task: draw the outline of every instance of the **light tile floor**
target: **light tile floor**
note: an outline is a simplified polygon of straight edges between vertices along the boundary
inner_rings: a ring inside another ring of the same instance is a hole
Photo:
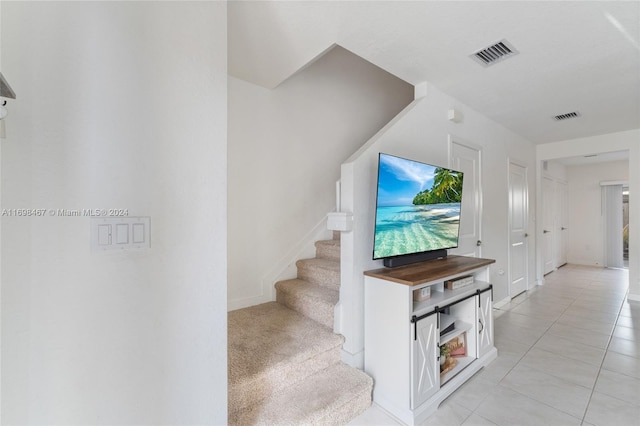
[[[626,270],[605,269],[585,266],[567,265],[545,277],[545,286],[536,286],[499,309],[494,309],[494,333],[499,355],[495,361],[479,372],[441,404],[438,410],[424,425],[497,425],[501,426],[530,425],[640,426],[640,303],[627,301],[628,274]],[[397,425],[394,420],[375,404],[349,424],[354,425]]]

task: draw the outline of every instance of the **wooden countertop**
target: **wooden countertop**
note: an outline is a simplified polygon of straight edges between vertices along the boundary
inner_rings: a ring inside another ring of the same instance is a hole
[[[488,259],[453,255],[450,255],[444,258],[436,259],[403,266],[394,268],[383,268],[363,272],[365,275],[390,281],[410,286],[416,286],[427,282],[434,281],[469,271],[495,263],[494,259]]]

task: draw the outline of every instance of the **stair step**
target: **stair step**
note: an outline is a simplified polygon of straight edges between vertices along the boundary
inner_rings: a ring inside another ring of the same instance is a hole
[[[316,257],[321,258],[330,259],[339,261],[341,252],[340,251],[340,240],[333,239],[331,240],[323,240],[315,242],[316,252]]]
[[[229,423],[233,425],[342,425],[347,423],[365,410],[370,406],[373,381],[369,376],[357,369],[338,363],[314,374],[304,381],[281,392],[271,394],[260,403],[254,404],[246,410],[229,415]]]
[[[228,367],[229,411],[230,415],[247,409],[274,393],[298,383],[313,374],[339,362],[344,337],[333,333],[324,326],[298,313],[275,302],[263,304],[228,312]]]
[[[312,259],[304,259],[296,261],[297,271],[297,278],[303,280],[325,287],[327,287],[338,291],[340,287],[340,262],[334,260],[318,258],[314,258]]]
[[[333,330],[334,322],[334,308],[339,299],[339,291],[324,287],[299,279],[292,279],[278,282],[275,286],[277,291],[276,301]]]

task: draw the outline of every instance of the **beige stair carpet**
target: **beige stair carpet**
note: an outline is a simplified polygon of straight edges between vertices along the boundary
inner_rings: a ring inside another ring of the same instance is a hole
[[[314,375],[292,387],[286,392],[277,393],[270,396],[260,404],[254,405],[243,411],[238,413],[231,419],[231,423],[237,425],[277,425],[282,426],[317,425],[322,426],[346,424],[366,409],[371,404],[371,396],[372,378],[358,370],[339,363],[332,366]]]
[[[264,304],[229,312],[228,319],[229,403],[230,413],[242,410],[299,381],[316,372],[322,370],[335,363],[340,359],[340,351],[344,340],[342,336],[333,333],[325,327],[275,302]]]
[[[330,288],[338,291],[340,287],[340,263],[332,259],[316,258],[311,259],[303,259],[296,262],[298,273],[298,278],[320,286]]]
[[[339,262],[340,258],[341,250],[339,235],[336,239],[328,240],[317,241],[315,244],[316,248],[316,257],[321,258],[333,259]]]
[[[333,333],[334,309],[339,299],[340,275],[340,235],[334,234],[334,240],[316,242],[316,258],[297,260],[298,278],[276,282],[277,301],[229,312],[228,317],[229,401],[229,425],[344,425],[371,405],[372,378],[361,371],[343,364],[340,360],[343,337]]]
[[[307,281],[295,279],[276,282],[277,296],[276,301],[286,306],[331,329],[334,324],[334,308],[339,299],[339,291],[329,288],[313,284]]]

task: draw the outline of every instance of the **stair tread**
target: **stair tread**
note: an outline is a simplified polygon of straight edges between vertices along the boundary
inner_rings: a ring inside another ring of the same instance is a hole
[[[296,265],[300,266],[303,265],[312,266],[324,269],[335,271],[340,271],[340,262],[336,260],[324,258],[311,258],[309,259],[302,259],[297,261]]]
[[[339,300],[339,291],[326,287],[321,286],[307,281],[295,278],[295,279],[286,280],[276,283],[276,288],[281,291],[292,292],[296,292],[305,297],[311,297],[330,304],[333,305],[337,304]]]
[[[289,280],[281,281],[275,284],[277,294],[276,301],[331,329],[334,327],[334,309],[339,300],[339,291],[335,289],[327,287],[301,279],[291,279]]]
[[[320,240],[315,242],[315,245],[322,245],[334,247],[340,247],[340,240],[337,240],[333,239],[331,240]]]
[[[330,329],[276,302],[271,302],[228,312],[229,331],[228,337],[229,381],[230,386],[252,376],[263,374],[268,370],[298,362],[303,362],[316,354],[328,351],[343,344],[345,337],[333,333]]]
[[[242,425],[248,424],[283,425],[316,424],[343,424],[364,410],[370,405],[371,392],[374,380],[363,372],[342,363],[338,363],[318,372],[299,383],[282,391],[271,395],[261,402],[239,413],[235,413],[236,417],[231,419],[231,424]]]

